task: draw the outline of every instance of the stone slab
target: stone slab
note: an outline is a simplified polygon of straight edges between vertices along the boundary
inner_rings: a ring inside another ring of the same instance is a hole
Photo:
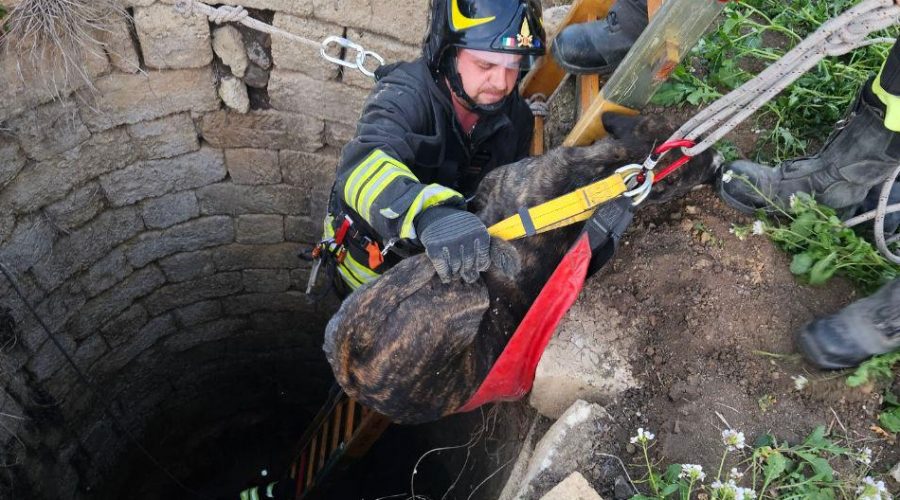
[[[218,271],[239,271],[245,269],[294,269],[310,266],[297,256],[301,248],[298,244],[283,243],[274,245],[245,245],[237,244],[224,246],[213,250],[213,259]]]
[[[223,310],[221,302],[217,300],[199,302],[176,310],[174,312],[176,318],[182,327],[187,328],[219,319],[223,316]]]
[[[8,121],[8,127],[18,139],[21,146],[29,157],[36,160],[47,160],[80,144],[89,138],[91,134],[80,118],[78,109],[75,101],[68,99],[60,101],[55,101],[41,106]]]
[[[51,160],[30,164],[20,171],[16,179],[0,192],[0,211],[11,211],[17,213],[32,212],[51,203],[61,200],[74,188],[101,175],[121,168],[137,161],[137,153],[130,145],[125,130],[118,129],[94,135],[82,144]]]
[[[276,67],[287,70],[298,71],[318,80],[334,80],[338,77],[340,67],[323,59],[320,54],[321,49],[297,43],[282,37],[274,36],[272,40],[272,59]],[[274,27],[293,33],[302,33],[304,37],[314,40],[322,40],[331,35],[339,35],[343,33],[343,28],[337,25],[323,22],[310,18],[297,17],[281,13],[276,13],[273,22]],[[339,58],[341,53],[340,46],[333,44],[328,55]]]
[[[63,232],[72,232],[98,215],[106,206],[106,201],[99,184],[94,181],[82,187],[76,189],[64,199],[45,208],[44,212],[51,222]]]
[[[141,159],[147,160],[168,158],[196,151],[200,149],[197,131],[189,113],[178,113],[158,119],[141,122],[127,126],[127,131],[132,140],[133,147],[137,148]]]
[[[138,234],[145,228],[136,208],[129,207],[124,209],[106,211],[86,226],[58,240],[53,246],[53,250],[49,256],[34,266],[33,272],[38,281],[44,289],[52,290],[67,280],[76,273],[86,269],[106,255],[115,247]]]
[[[285,292],[291,287],[291,279],[289,271],[281,269],[249,269],[243,271],[244,287],[247,292],[256,293],[274,293]]]
[[[219,216],[199,218],[161,231],[146,232],[140,235],[126,252],[129,262],[136,267],[141,267],[155,260],[160,259],[179,252],[189,252],[233,242],[234,238],[234,225],[230,217]]]
[[[217,110],[220,105],[215,88],[215,80],[209,66],[204,68],[163,71],[150,71],[140,74],[113,73],[97,79],[95,83],[96,92],[79,91],[78,95],[82,119],[91,131],[103,130],[122,124],[130,124],[158,118],[175,113],[189,111],[199,113]]]
[[[279,215],[245,215],[237,217],[236,228],[236,242],[243,244],[267,244],[280,243],[284,241],[284,218]]]
[[[250,108],[250,101],[247,87],[241,79],[231,76],[225,76],[220,79],[218,90],[218,94],[227,107],[241,114],[247,113]]]
[[[427,29],[427,22],[430,3],[425,1],[407,2],[397,2],[390,0],[307,0],[312,2],[316,18],[353,28],[373,31],[412,45],[420,45]]]
[[[165,229],[177,224],[190,220],[199,216],[199,204],[194,193],[190,191],[183,191],[144,201],[141,205],[143,221],[148,229]]]
[[[205,215],[281,214],[286,215],[295,214],[299,211],[303,211],[308,207],[309,193],[300,188],[284,185],[258,186],[246,186],[227,183],[220,183],[198,189],[197,194],[201,208],[201,213]]]
[[[579,472],[574,472],[543,496],[540,500],[603,500],[583,476]]]
[[[181,253],[160,260],[159,264],[169,281],[175,283],[198,279],[198,278],[214,274],[216,270],[215,265],[213,261],[211,252],[207,250]]]
[[[222,148],[290,149],[308,151],[319,150],[323,145],[324,121],[307,115],[292,113],[285,113],[274,110],[251,111],[244,115],[223,110],[204,115],[201,124],[202,137],[212,146]]]
[[[24,153],[13,136],[7,132],[0,132],[0,189],[12,180],[26,164],[26,158]]]
[[[166,283],[163,273],[156,266],[149,266],[135,272],[119,284],[86,303],[76,318],[70,322],[69,331],[73,337],[80,339],[91,335],[109,319],[117,316],[131,307],[136,300],[149,294]]]
[[[234,76],[239,78],[243,78],[249,62],[248,56],[241,33],[234,26],[228,25],[224,25],[214,29],[212,35],[213,39],[212,46],[214,52],[231,71]]]
[[[308,114],[313,117],[351,124],[355,124],[358,120],[368,93],[366,90],[337,82],[318,80],[302,73],[283,70],[276,65],[271,74],[268,90],[272,107],[281,111],[290,111]]]
[[[279,165],[279,152],[263,149],[243,148],[239,149],[225,149],[225,160],[232,183],[250,185],[279,184],[283,178]]]
[[[109,320],[102,328],[102,333],[104,337],[111,346],[116,347],[127,341],[135,335],[149,320],[149,315],[145,309],[139,305],[134,305],[116,317]]]
[[[203,67],[211,63],[212,59],[209,24],[207,17],[198,15],[183,16],[171,6],[162,4],[155,4],[147,7],[138,7],[134,9],[134,22],[144,61],[147,67],[157,69],[178,69]]]
[[[606,405],[613,403],[623,392],[640,386],[629,361],[628,350],[637,334],[613,307],[607,305],[592,293],[590,285],[581,300],[577,301],[561,323],[556,334],[551,340],[543,354],[537,368],[529,403],[542,414],[550,418],[557,418],[577,400]]]
[[[125,73],[136,73],[140,71],[140,60],[130,30],[130,21],[124,15],[114,14],[114,18],[109,20],[109,25],[106,31],[102,33],[102,38],[112,66],[118,70]]]
[[[242,276],[240,272],[232,272],[228,273],[222,273],[192,281],[175,284],[171,284],[161,288],[145,299],[143,306],[152,314],[158,314],[202,301],[232,295],[242,290],[243,286]]]
[[[98,261],[81,277],[80,282],[81,286],[90,299],[91,298],[107,290],[123,280],[133,272],[133,268],[128,263],[124,253],[121,248],[117,248]]]
[[[594,460],[593,451],[599,442],[612,432],[613,422],[611,418],[601,406],[578,400],[563,413],[536,445],[517,493],[514,498],[524,500],[540,499],[554,485],[558,484],[575,471],[584,472],[591,466]]]
[[[140,162],[128,167],[101,177],[100,182],[112,206],[129,205],[148,198],[161,196],[174,191],[182,191],[208,185],[224,179],[227,174],[224,162],[224,156],[220,150],[205,147],[198,151],[173,158]]]

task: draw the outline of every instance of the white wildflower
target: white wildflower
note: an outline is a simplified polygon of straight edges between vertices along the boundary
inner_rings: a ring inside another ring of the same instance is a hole
[[[738,469],[734,467],[730,469],[729,476],[728,474],[729,479],[736,481],[741,479],[744,475],[742,472],[738,471]]]
[[[801,391],[808,385],[809,381],[805,376],[799,375],[797,376],[791,376],[794,382],[794,386],[797,391]]]
[[[789,206],[792,211],[796,211],[798,204],[798,198],[796,194],[791,194],[789,197]]]
[[[757,220],[753,223],[752,228],[752,233],[755,235],[763,235],[765,232],[765,226],[764,222],[760,220]]]
[[[745,446],[745,437],[743,433],[729,429],[722,432],[722,441],[726,446],[728,451],[733,451],[743,449]]]
[[[854,457],[858,461],[866,465],[870,465],[872,461],[872,450],[867,447],[859,451]]]
[[[734,487],[734,500],[751,500],[756,498],[756,493],[753,489],[740,487]]]
[[[858,500],[889,500],[892,498],[890,494],[887,490],[883,481],[876,481],[872,478],[867,476],[864,479],[862,484],[858,486],[857,490]]]
[[[692,481],[703,481],[707,475],[703,472],[702,465],[689,464],[681,464],[681,473],[679,474],[679,478],[686,478]]]
[[[648,431],[646,431],[642,428],[639,428],[636,436],[634,436],[629,440],[633,444],[639,443],[641,444],[645,444],[654,439],[655,435]]]
[[[734,174],[733,170],[728,170],[722,175],[722,179],[721,179],[723,183],[730,183],[733,179]]]

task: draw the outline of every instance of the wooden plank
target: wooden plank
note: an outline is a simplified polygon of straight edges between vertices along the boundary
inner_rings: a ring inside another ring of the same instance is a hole
[[[530,97],[536,94],[543,94],[549,98],[564,79],[566,73],[555,61],[549,51],[549,46],[553,42],[549,40],[547,54],[539,59],[534,68],[524,77],[521,88],[523,97]],[[573,4],[566,18],[562,23],[563,27],[573,24],[604,18],[615,0],[580,0]]]
[[[331,450],[333,451],[337,449],[339,444],[341,441],[341,435],[342,413],[345,404],[342,403],[337,406],[334,411],[332,422],[333,428],[332,433]]]
[[[368,415],[361,423],[359,428],[347,445],[345,453],[349,458],[356,459],[361,458],[371,447],[389,426],[391,422],[388,418],[374,411],[369,411]]]
[[[639,114],[639,112],[611,102],[606,100],[602,93],[597,95],[590,107],[578,121],[562,145],[569,147],[588,145],[605,136],[606,132],[601,121],[602,114],[606,112],[614,112],[624,114],[635,115]]]
[[[584,75],[578,77],[578,112],[579,120],[587,112],[600,90],[600,79],[599,75]]]
[[[353,400],[348,398],[347,411],[345,420],[344,439],[343,439],[345,443],[349,443],[352,438],[355,428],[354,422],[357,402]]]
[[[543,116],[535,116],[534,125],[534,129],[530,152],[530,156],[539,156],[544,154],[544,135],[545,121]]]
[[[313,478],[315,470],[316,455],[317,439],[318,435],[315,435],[312,440],[309,450],[308,469],[307,468],[306,488],[308,489],[312,486],[313,482]]]
[[[295,498],[299,498],[303,494],[306,489],[305,480],[307,477],[306,473],[307,469],[307,456],[308,456],[305,449],[301,454],[296,480]]]
[[[326,419],[323,424],[322,431],[320,435],[321,447],[320,445],[319,463],[317,471],[322,469],[327,461],[330,452],[328,444],[329,444],[329,439],[330,420]]]

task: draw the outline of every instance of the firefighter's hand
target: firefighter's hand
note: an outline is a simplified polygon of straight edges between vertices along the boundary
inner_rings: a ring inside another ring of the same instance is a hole
[[[454,279],[461,278],[469,284],[478,280],[480,272],[485,271],[490,267],[490,237],[484,224],[472,213],[454,208],[437,206],[426,210],[417,218],[416,227],[419,238],[439,277],[443,283],[449,283]]]

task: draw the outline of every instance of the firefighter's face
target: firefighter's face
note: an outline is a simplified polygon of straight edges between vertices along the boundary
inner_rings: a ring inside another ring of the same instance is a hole
[[[457,66],[465,91],[476,103],[484,105],[495,104],[511,93],[515,87],[519,72],[519,67],[522,57],[518,55],[465,49],[460,49],[457,58]]]

